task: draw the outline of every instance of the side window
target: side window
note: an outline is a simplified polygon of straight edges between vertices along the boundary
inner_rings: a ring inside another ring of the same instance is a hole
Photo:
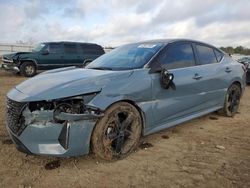
[[[103,49],[100,49],[102,48],[96,45],[82,44],[81,47],[81,52],[84,54],[95,54],[99,55],[97,54],[102,54],[104,53]]]
[[[208,47],[206,46],[200,45],[196,45],[196,47],[199,59],[201,64],[203,65],[208,64],[217,63],[217,61],[213,48]]]
[[[216,57],[218,62],[220,62],[223,57],[223,55],[220,51],[216,50],[214,50]]]
[[[64,44],[64,50],[66,54],[76,54],[77,53],[77,49],[75,44]]]
[[[49,52],[52,53],[61,53],[62,52],[61,49],[61,44],[49,44]]]
[[[168,69],[172,69],[188,67],[193,66],[195,65],[195,61],[193,51],[191,44],[177,44],[179,45],[170,46],[160,59],[160,64],[164,65],[164,67]]]

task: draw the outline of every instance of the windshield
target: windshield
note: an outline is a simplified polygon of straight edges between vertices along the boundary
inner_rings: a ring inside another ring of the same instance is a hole
[[[89,65],[85,67],[91,69],[112,70],[125,70],[141,68],[156,54],[163,45],[163,43],[141,43],[139,44],[130,44],[119,47],[113,50],[108,53],[101,56],[89,64]]]
[[[38,52],[46,45],[44,43],[40,43],[36,45],[32,51],[37,52]]]

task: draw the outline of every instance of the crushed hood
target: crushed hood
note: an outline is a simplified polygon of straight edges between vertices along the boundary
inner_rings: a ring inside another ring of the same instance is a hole
[[[41,74],[25,81],[18,85],[12,90],[8,93],[8,97],[18,101],[30,101],[49,100],[62,98],[80,95],[94,92],[98,92],[102,90],[111,80],[118,79],[127,78],[132,74],[133,70],[121,71],[98,70],[88,69],[74,68],[70,67],[69,70],[65,69],[59,69],[55,71]]]
[[[3,57],[9,59],[13,59],[14,57],[14,59],[20,55],[26,54],[30,54],[33,52],[15,52],[17,53],[4,54]]]

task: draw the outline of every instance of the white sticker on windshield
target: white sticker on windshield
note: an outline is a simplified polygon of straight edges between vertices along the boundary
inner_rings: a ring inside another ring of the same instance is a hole
[[[137,47],[139,48],[153,48],[158,45],[155,44],[142,44]]]

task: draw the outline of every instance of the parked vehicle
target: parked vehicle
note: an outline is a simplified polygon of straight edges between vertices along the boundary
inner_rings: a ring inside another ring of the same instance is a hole
[[[236,60],[240,63],[244,64],[246,68],[246,83],[249,84],[250,84],[250,57],[244,57],[242,58],[238,60]]]
[[[45,72],[18,85],[7,94],[7,129],[11,137],[20,151],[31,154],[48,155],[64,157],[88,154],[91,149],[99,157],[109,160],[123,158],[135,149],[141,137],[201,116],[216,111],[226,116],[234,116],[239,108],[240,99],[245,87],[245,74],[243,65],[239,64],[222,51],[210,45],[200,42],[189,40],[154,40],[125,45],[115,49],[91,62],[85,69],[73,68],[58,69]]]
[[[92,61],[98,57],[104,54],[104,51],[102,47],[96,44],[88,43],[64,42],[49,42],[47,43],[42,43],[37,45],[32,52],[21,52],[3,55],[3,60],[2,58],[3,63],[1,67],[6,70],[10,70],[17,73],[21,72],[20,73],[25,76],[30,77],[34,76],[37,72],[37,70],[47,70],[64,67],[73,66],[77,66],[79,67]]]

